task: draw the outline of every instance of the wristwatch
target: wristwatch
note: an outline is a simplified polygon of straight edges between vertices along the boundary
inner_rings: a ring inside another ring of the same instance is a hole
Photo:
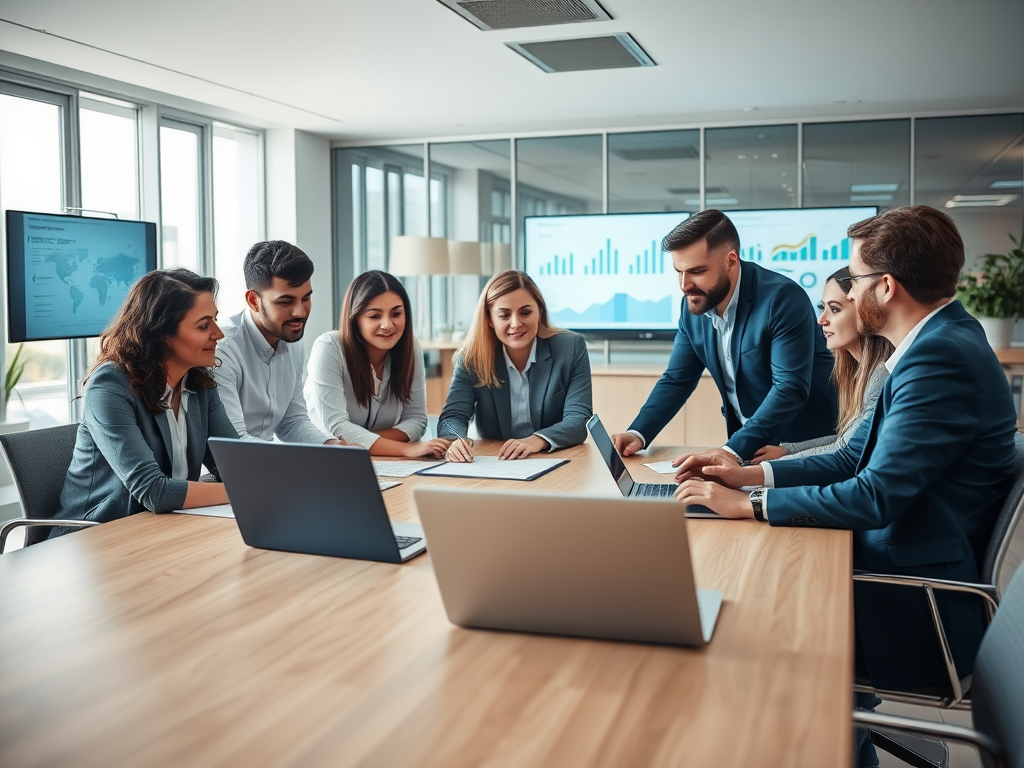
[[[750,492],[749,497],[751,502],[754,518],[758,521],[765,522],[764,510],[763,506],[766,492],[766,488],[758,488]]]

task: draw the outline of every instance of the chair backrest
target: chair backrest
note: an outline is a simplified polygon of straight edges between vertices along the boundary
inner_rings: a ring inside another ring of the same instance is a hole
[[[1018,568],[981,643],[973,672],[972,693],[973,727],[992,738],[1002,746],[1005,754],[1005,765],[1011,768],[1024,768],[1024,701],[1024,592],[1024,568]]]
[[[25,517],[37,519],[52,519],[57,512],[59,500],[72,459],[79,424],[71,424],[54,427],[0,435],[0,443],[7,456],[17,488],[19,492]],[[26,546],[44,539],[49,535],[51,528],[26,528]]]
[[[1014,532],[1024,513],[1024,434],[1018,431],[1015,435],[1015,462],[1014,467],[1015,481],[998,515],[981,567],[980,577],[983,583],[997,585],[998,575],[1007,552]]]

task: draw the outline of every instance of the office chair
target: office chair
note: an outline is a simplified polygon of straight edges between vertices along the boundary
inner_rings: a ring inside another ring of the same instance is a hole
[[[1020,653],[1024,643],[1024,568],[1020,568],[1013,578],[980,646],[973,673],[972,700],[973,728],[923,721],[900,716],[854,711],[854,724],[861,727],[878,728],[971,744],[978,748],[985,768],[1024,768],[1024,730],[1020,726],[1024,719],[1024,656]]]
[[[8,459],[21,500],[24,516],[0,523],[0,555],[4,552],[7,536],[18,527],[26,527],[25,547],[41,541],[48,535],[48,529],[56,527],[81,528],[99,524],[93,521],[53,519],[58,507],[59,499],[71,461],[77,436],[78,423],[24,432],[0,435],[0,443]]]
[[[858,572],[854,572],[853,581],[887,584],[902,588],[913,587],[921,589],[929,605],[937,639],[947,668],[948,682],[927,688],[910,690],[892,690],[878,689],[863,681],[857,681],[853,687],[856,692],[870,693],[888,701],[947,709],[971,710],[972,675],[961,679],[957,674],[943,624],[935,600],[934,591],[949,591],[973,594],[983,601],[990,622],[1000,604],[998,577],[1014,533],[1024,514],[1024,433],[1015,434],[1015,481],[998,515],[980,570],[981,582],[976,584],[936,579]],[[871,737],[876,746],[892,754],[915,768],[934,768],[945,764],[944,746],[929,757],[922,753],[935,750],[928,742],[894,740],[884,734],[872,731]]]

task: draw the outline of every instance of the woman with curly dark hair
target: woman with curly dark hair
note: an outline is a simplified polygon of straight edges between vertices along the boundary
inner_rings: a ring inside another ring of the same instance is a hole
[[[56,517],[104,522],[147,510],[158,512],[228,503],[222,483],[198,483],[202,464],[217,473],[207,442],[209,436],[238,438],[226,415],[210,371],[216,364],[216,342],[224,336],[216,323],[216,280],[182,269],[151,271],[130,289],[123,306],[100,337],[100,354],[86,381],[84,414]],[[55,528],[50,538],[65,534],[69,529]]]

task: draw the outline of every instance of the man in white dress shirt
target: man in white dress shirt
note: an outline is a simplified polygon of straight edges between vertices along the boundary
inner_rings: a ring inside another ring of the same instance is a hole
[[[247,308],[221,325],[225,337],[217,344],[217,356],[221,362],[214,372],[224,409],[241,438],[271,441],[276,436],[283,442],[323,444],[342,444],[338,440],[315,427],[309,418],[303,396],[304,361],[301,346],[293,344],[302,338],[311,307],[313,263],[302,250],[284,241],[257,242],[248,252],[243,265],[247,288],[245,296]]]

